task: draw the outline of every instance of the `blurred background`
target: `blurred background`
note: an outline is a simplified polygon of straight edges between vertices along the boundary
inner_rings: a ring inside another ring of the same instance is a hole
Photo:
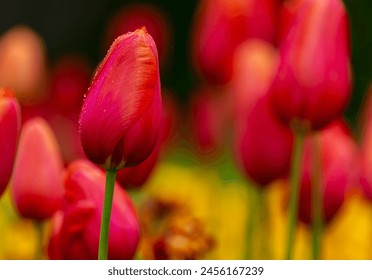
[[[109,21],[122,6],[134,3],[145,3],[154,5],[164,11],[169,19],[172,32],[172,38],[170,42],[170,64],[167,71],[163,72],[162,82],[166,87],[171,88],[182,101],[187,100],[190,90],[194,88],[197,80],[189,62],[189,42],[191,27],[198,2],[197,0],[179,1],[160,0],[144,1],[126,1],[110,0],[106,1],[94,0],[75,0],[57,1],[39,0],[33,1],[16,0],[12,1],[0,1],[0,33],[4,32],[14,25],[21,24],[28,25],[41,35],[45,42],[48,57],[51,64],[64,54],[76,53],[87,57],[94,66],[103,58],[105,51],[102,43]],[[372,44],[372,23],[370,16],[372,9],[372,2],[367,0],[344,0],[350,17],[352,42],[352,60],[354,75],[354,90],[346,113],[347,117],[353,124],[356,120],[356,116],[372,76],[372,54],[371,50]]]
[[[135,257],[147,259],[161,258],[178,259],[282,259],[286,229],[286,203],[288,199],[288,189],[285,181],[279,180],[272,183],[265,194],[256,188],[239,168],[227,143],[231,144],[231,139],[222,139],[230,125],[229,121],[218,128],[217,138],[225,145],[218,156],[205,154],[189,143],[187,124],[192,94],[204,82],[191,62],[190,46],[198,4],[197,0],[178,1],[162,0],[145,1],[91,0],[37,0],[33,1],[19,0],[6,1],[0,0],[0,36],[16,25],[27,25],[39,34],[44,43],[48,71],[54,68],[61,58],[73,54],[85,59],[90,68],[86,73],[83,66],[80,88],[86,88],[86,78],[104,57],[112,40],[108,34],[113,20],[123,8],[133,4],[148,4],[162,12],[167,29],[164,61],[161,66],[161,79],[164,96],[173,97],[176,104],[171,105],[169,111],[169,122],[177,122],[176,135],[165,145],[154,171],[140,190],[135,188],[128,190],[139,211],[143,235]],[[372,259],[372,204],[355,188],[346,194],[346,202],[325,231],[321,259]],[[345,115],[355,138],[360,138],[360,115],[372,77],[372,2],[368,0],[344,0],[350,18],[352,55],[353,90]],[[50,224],[44,224],[41,238],[42,248],[41,257],[38,231],[32,223],[18,216],[7,193],[0,199],[0,225],[3,230],[0,236],[0,259],[19,259],[48,258],[45,248],[49,241]],[[60,119],[53,117],[47,121],[54,127],[66,164],[76,158],[83,157],[67,142],[70,138],[78,139],[76,127],[72,125],[74,132]],[[310,259],[311,236],[308,225],[300,223],[296,239],[295,258]],[[217,97],[211,108],[203,109],[212,115],[212,122],[227,121],[218,119],[221,102]],[[22,112],[27,120],[36,113],[27,111],[27,101]],[[68,97],[58,108],[63,114],[69,105]],[[217,146],[222,143],[207,143],[198,143],[208,150],[208,144]],[[37,114],[50,114],[41,110]],[[20,244],[16,248],[10,244]],[[154,168],[156,159],[150,169]]]

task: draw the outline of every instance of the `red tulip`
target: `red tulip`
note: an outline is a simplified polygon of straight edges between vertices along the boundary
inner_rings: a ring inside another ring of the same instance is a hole
[[[21,118],[20,109],[19,105],[12,92],[8,89],[0,88],[0,156],[0,196],[4,191],[8,183],[12,173],[14,160],[18,139],[20,128]]]
[[[288,34],[289,34],[294,22],[296,14],[297,14],[298,10],[301,6],[306,0],[288,0],[284,1],[281,2],[283,2],[280,8],[279,14],[279,18],[278,31],[277,38],[279,45],[284,41]]]
[[[322,195],[323,199],[322,204],[322,213],[324,222],[329,223],[341,207],[345,199],[347,188],[352,186],[356,182],[357,152],[357,148],[354,140],[351,135],[350,131],[343,121],[336,121],[319,132],[319,137],[321,173],[320,177]],[[311,206],[312,188],[312,158],[315,152],[312,150],[311,141],[315,141],[312,137],[305,141],[305,149],[299,201],[299,216],[300,220],[307,224],[311,224],[312,220]]]
[[[176,114],[174,106],[174,101],[170,97],[170,95],[166,95],[165,98],[163,96],[163,110],[161,127],[156,147],[154,148],[152,152],[144,161],[137,165],[132,167],[126,167],[120,170],[118,170],[116,179],[120,184],[126,188],[137,188],[143,186],[149,178],[153,171],[166,145],[167,146],[174,136],[176,128]]]
[[[63,165],[56,140],[48,124],[41,118],[34,118],[25,123],[22,129],[14,168],[11,192],[14,203],[18,211],[23,217],[37,220],[41,220],[49,218],[60,208],[62,200],[63,190],[62,179]]]
[[[235,114],[235,140],[237,157],[241,164],[243,169],[249,178],[262,187],[283,176],[287,175],[290,166],[292,143],[293,139],[291,131],[280,123],[276,118],[269,105],[268,98],[268,91],[276,70],[278,60],[276,50],[269,44],[264,41],[255,39],[246,41],[237,48],[234,58],[234,73],[232,83],[232,91],[234,100]]]
[[[124,168],[118,171],[116,179],[120,184],[126,188],[137,188],[143,186],[152,173],[152,172],[158,161],[159,155],[159,150],[160,142],[154,149],[148,158],[136,166]]]
[[[195,29],[193,36],[193,41],[192,52],[197,64],[205,78],[210,84],[219,85],[225,84],[230,81],[232,74],[233,55],[236,47],[245,40],[251,38],[259,38],[273,42],[275,35],[275,25],[277,9],[277,0],[203,0],[200,5],[196,20]]]
[[[149,156],[156,144],[161,118],[161,95],[157,51],[154,41],[144,28],[118,37],[111,47],[99,68],[88,91],[82,110],[80,118],[80,133],[83,149],[90,160],[103,166],[107,169],[119,169],[125,166],[133,166],[138,164]]]
[[[296,119],[307,123],[313,129],[319,129],[339,117],[341,113],[347,104],[350,95],[351,85],[348,21],[344,6],[340,0],[305,0],[297,11],[291,31],[282,44],[280,53],[281,57],[278,71],[272,86],[272,105],[277,115],[284,121],[288,123]]]
[[[53,219],[53,227],[48,249],[48,254],[51,259],[97,259],[100,227],[105,185],[105,175],[103,171],[86,160],[79,160],[71,163],[67,170],[65,180],[65,187],[64,206]],[[138,218],[134,207],[129,197],[123,189],[116,183],[114,193],[109,238],[108,259],[129,259],[133,257],[139,240],[140,231]]]
[[[279,122],[272,113],[267,96],[259,98],[247,118],[245,125],[240,136],[237,140],[237,151],[245,171],[249,178],[261,186],[265,186],[275,180],[288,174],[291,158],[293,136],[290,130]]]
[[[166,14],[158,8],[149,4],[136,4],[123,7],[113,18],[109,25],[106,40],[106,46],[109,46],[118,36],[139,28],[145,26],[149,33],[153,38],[156,44],[160,60],[160,61],[164,61],[169,50],[171,33],[169,20]]]

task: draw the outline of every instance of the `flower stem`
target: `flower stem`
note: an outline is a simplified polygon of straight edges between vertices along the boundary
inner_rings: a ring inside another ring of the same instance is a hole
[[[322,229],[322,204],[323,196],[322,198],[321,165],[321,154],[319,139],[318,135],[315,135],[312,140],[312,149],[313,147],[312,156],[312,200],[311,198],[312,204],[312,258],[315,260],[320,258],[320,253]]]
[[[248,189],[249,189],[249,202],[248,200],[249,210],[248,220],[247,227],[248,225],[247,231],[246,250],[246,254],[245,259],[249,260],[254,258],[253,254],[254,248],[254,243],[255,235],[257,220],[256,214],[257,208],[257,199],[255,187],[257,187],[253,185],[250,185]]]
[[[285,255],[285,259],[289,259],[289,260],[293,258],[294,245],[296,228],[296,224],[298,212],[298,205],[299,189],[300,179],[302,160],[303,149],[304,135],[304,131],[300,129],[295,130],[295,140],[292,155],[290,177],[290,192],[288,226],[287,245]]]
[[[257,212],[259,216],[258,220],[260,225],[260,259],[271,259],[270,242],[270,238],[269,234],[270,230],[269,225],[269,214],[267,200],[267,193],[266,189],[258,189],[257,192],[258,211]]]
[[[36,245],[37,243],[35,250],[35,260],[42,260],[43,258],[43,249],[44,251],[43,244],[43,226],[42,222],[37,221],[34,223],[35,227],[37,236],[37,240]]]
[[[106,184],[104,198],[104,202],[103,206],[101,223],[100,232],[99,246],[98,257],[99,260],[107,260],[108,252],[108,242],[110,223],[111,214],[113,197],[114,191],[115,180],[117,171],[113,169],[107,169],[106,172]]]

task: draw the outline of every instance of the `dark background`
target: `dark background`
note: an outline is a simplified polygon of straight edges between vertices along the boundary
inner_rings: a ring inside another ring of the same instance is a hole
[[[60,55],[71,53],[77,53],[86,56],[94,66],[103,58],[104,54],[102,43],[106,26],[109,19],[121,6],[131,3],[150,3],[163,9],[169,16],[173,29],[173,42],[171,48],[171,62],[167,70],[162,76],[162,84],[172,89],[182,102],[186,101],[189,93],[197,82],[189,62],[188,45],[191,25],[198,0],[177,1],[165,0],[141,1],[125,1],[111,0],[107,1],[93,0],[65,0],[59,1],[49,0],[36,0],[32,1],[18,0],[0,1],[0,34],[14,25],[19,24],[25,24],[30,26],[44,38],[47,48],[49,61],[53,63]],[[367,89],[372,76],[372,0],[344,0],[345,4],[349,13],[350,18],[352,42],[352,64],[354,76],[354,91],[346,112],[347,117],[355,129],[358,115]]]

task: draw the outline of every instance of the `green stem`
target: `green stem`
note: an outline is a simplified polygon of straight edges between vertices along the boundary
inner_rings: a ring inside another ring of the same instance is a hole
[[[98,259],[100,260],[107,260],[108,252],[108,242],[110,223],[111,214],[114,189],[116,175],[117,171],[109,168],[106,172],[106,184],[104,198],[100,231],[100,237],[99,244]]]
[[[270,240],[269,235],[270,230],[269,229],[269,220],[268,206],[266,200],[266,198],[267,194],[266,189],[259,189],[257,192],[257,198],[258,204],[257,211],[259,218],[258,218],[260,226],[260,249],[261,253],[260,255],[260,259],[270,259],[271,255],[269,243]]]
[[[320,259],[321,240],[323,223],[322,218],[322,202],[323,198],[322,193],[321,170],[321,153],[319,139],[318,135],[315,135],[312,140],[312,149],[313,147],[312,156],[312,195],[311,199],[312,203],[312,256],[314,260]]]
[[[287,245],[285,255],[285,259],[289,259],[289,260],[293,258],[294,245],[296,228],[296,224],[298,212],[298,203],[299,189],[300,179],[302,160],[303,147],[304,137],[304,132],[301,130],[295,130],[295,139],[294,146],[292,154],[291,166],[290,177],[290,192],[288,226]]]
[[[43,249],[44,251],[43,244],[43,226],[42,222],[37,221],[34,223],[35,227],[37,236],[37,239],[35,249],[35,260],[42,260],[43,258]]]
[[[256,217],[255,213],[257,209],[256,200],[256,194],[255,187],[256,186],[250,185],[248,189],[249,189],[249,202],[248,200],[249,210],[248,221],[247,226],[248,226],[247,230],[246,251],[246,259],[249,259],[247,260],[253,259],[253,253],[254,235],[256,227]]]

